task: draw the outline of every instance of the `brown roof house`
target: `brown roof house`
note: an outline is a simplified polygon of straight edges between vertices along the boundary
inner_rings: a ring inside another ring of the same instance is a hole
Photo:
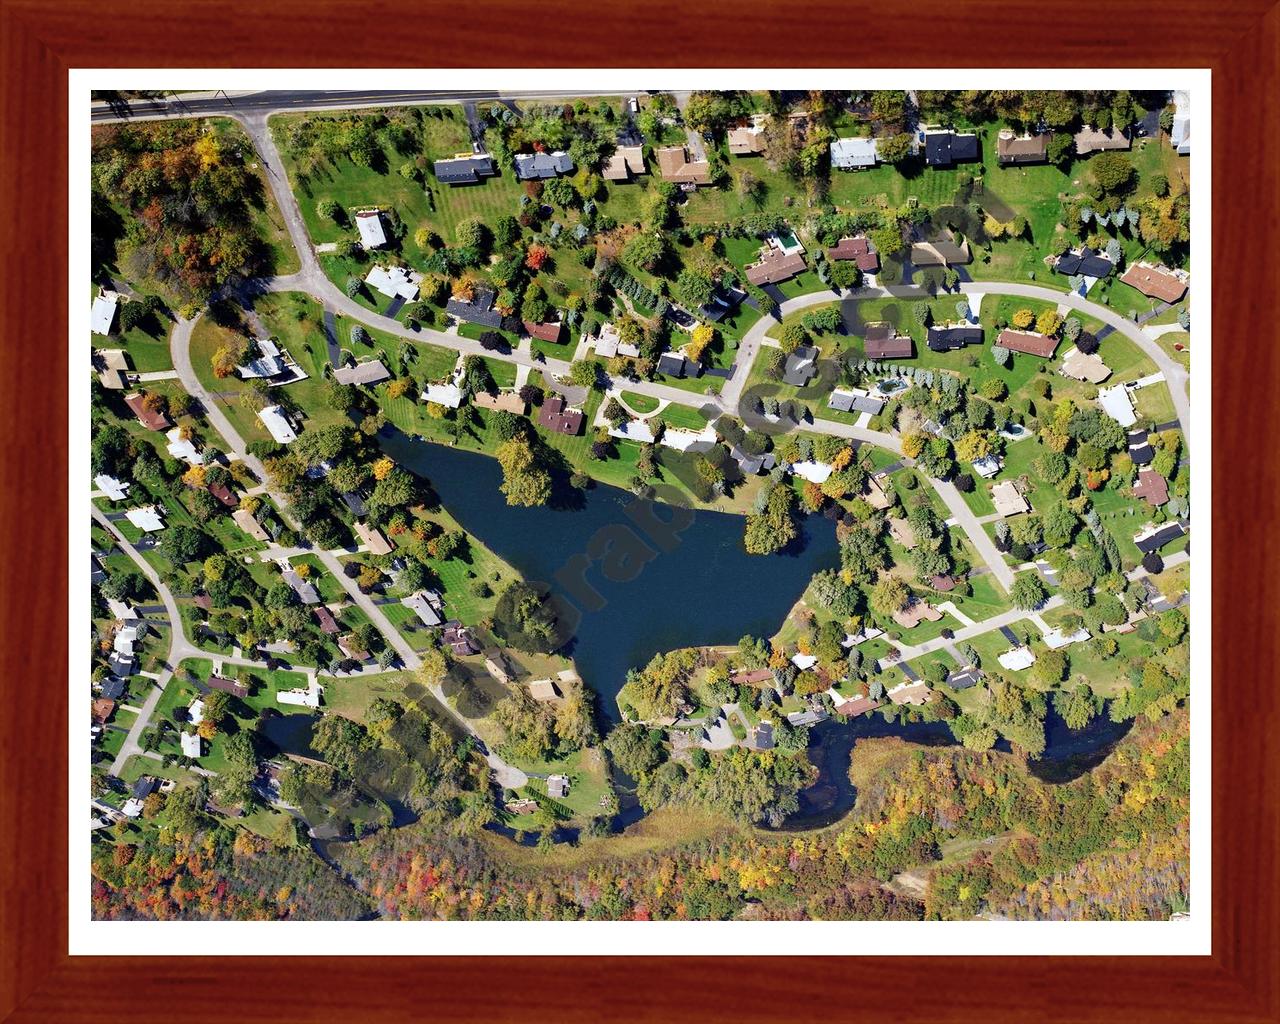
[[[745,268],[746,277],[751,284],[759,287],[787,280],[807,270],[807,264],[802,254],[798,252],[787,254],[781,249],[771,245],[764,248],[756,262]]]
[[[904,629],[912,629],[924,621],[939,621],[944,614],[925,601],[914,599],[906,606],[893,613],[893,620]]]
[[[1038,163],[1047,162],[1048,135],[1019,136],[1010,129],[1001,129],[997,139],[997,158],[1000,165]]]
[[[643,156],[643,148],[639,145],[619,145],[611,156],[605,161],[601,172],[604,179],[609,181],[622,182],[630,181],[635,176],[646,174],[647,170]]]
[[[691,161],[687,147],[681,145],[658,149],[655,154],[658,161],[660,174],[663,180],[675,182],[679,184],[702,185],[710,185],[712,181],[710,170],[710,163],[706,159]]]
[[[830,260],[855,262],[859,269],[865,273],[876,273],[879,269],[879,256],[872,248],[868,239],[862,236],[841,238],[835,246],[828,248],[827,255]]]
[[[246,698],[249,693],[249,688],[245,683],[217,675],[211,675],[208,680],[208,685],[211,689],[225,692],[240,699]]]
[[[1051,358],[1058,343],[1058,338],[1037,333],[1005,329],[999,335],[996,344],[1011,351],[1046,358]]]
[[[865,328],[864,339],[864,351],[867,358],[875,360],[897,358],[911,358],[913,354],[913,342],[909,335],[898,335],[892,324],[886,323],[872,323]]]
[[[124,401],[141,424],[151,430],[164,430],[172,425],[170,420],[164,413],[148,409],[144,403],[144,395],[140,393],[135,393],[125,397]]]
[[[568,408],[563,397],[556,395],[547,398],[540,408],[537,419],[539,424],[545,428],[567,435],[574,436],[580,432],[584,418],[583,412],[576,409]]]
[[[499,391],[496,395],[492,395],[487,392],[482,391],[476,393],[472,398],[472,403],[479,407],[499,411],[506,411],[518,415],[523,415],[526,411],[526,404],[516,391]]]
[[[526,333],[532,337],[549,342],[556,343],[562,341],[563,331],[563,325],[562,321],[536,322],[523,320],[522,325]]]
[[[354,530],[363,545],[367,546],[369,553],[376,555],[390,554],[393,550],[392,546],[380,530],[357,521],[354,525]]]
[[[114,390],[122,390],[128,387],[128,375],[129,369],[126,353],[122,350],[111,350],[101,349],[95,351],[93,357],[95,367],[99,370],[99,379],[104,387]]]
[[[1139,471],[1138,480],[1133,489],[1134,496],[1145,500],[1154,507],[1158,507],[1169,500],[1167,481],[1158,473],[1151,469],[1144,468]]]
[[[1164,266],[1147,262],[1138,262],[1129,265],[1120,280],[1149,297],[1153,297],[1165,302],[1174,303],[1181,299],[1189,286],[1189,275],[1186,271],[1174,270]]]
[[[1077,155],[1084,156],[1094,152],[1110,150],[1128,150],[1130,146],[1130,140],[1123,132],[1112,129],[1102,131],[1092,127],[1086,126],[1074,135],[1074,142]]]
[[[727,134],[727,139],[729,150],[732,155],[741,156],[761,155],[765,152],[764,126],[768,119],[767,115],[753,115],[749,125],[741,126],[730,129]]]

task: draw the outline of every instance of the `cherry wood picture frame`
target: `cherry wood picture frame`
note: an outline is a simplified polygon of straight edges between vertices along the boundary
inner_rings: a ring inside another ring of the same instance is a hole
[[[4,209],[0,312],[4,322],[0,449],[0,680],[0,1021],[318,1021],[467,1020],[822,1020],[1243,1022],[1280,1020],[1280,897],[1277,856],[1280,761],[1268,742],[1277,723],[1276,551],[1270,539],[1280,493],[1272,417],[1280,410],[1276,320],[1280,267],[1273,253],[1280,212],[1280,9],[1269,0],[1209,4],[1188,0],[1059,6],[1022,0],[862,5],[810,0],[775,6],[754,0],[725,9],[658,0],[635,4],[559,0],[534,8],[507,0],[464,8],[402,8],[388,31],[385,8],[329,0],[277,0],[264,4],[178,0],[1,0],[0,195]],[[67,952],[67,848],[67,782],[67,372],[67,71],[74,67],[553,67],[584,63],[622,66],[1211,67],[1213,124],[1214,505],[1198,514],[1213,527],[1213,953],[1209,957],[877,958],[858,948],[858,960],[791,958],[766,964],[719,958],[70,957]]]

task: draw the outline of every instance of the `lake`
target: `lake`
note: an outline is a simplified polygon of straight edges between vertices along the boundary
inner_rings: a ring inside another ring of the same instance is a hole
[[[444,505],[466,530],[515,567],[529,581],[544,584],[576,613],[572,639],[562,650],[573,657],[584,680],[601,695],[601,711],[611,722],[619,719],[615,698],[629,668],[642,666],[656,653],[686,646],[734,644],[745,634],[772,636],[817,570],[838,565],[838,546],[832,521],[810,515],[803,523],[799,540],[788,551],[767,557],[748,555],[743,546],[744,518],[714,511],[681,509],[642,500],[617,488],[596,484],[584,492],[561,493],[551,506],[528,508],[510,507],[499,490],[503,472],[493,457],[441,446],[394,431],[378,437],[381,447],[402,466],[427,479]]]

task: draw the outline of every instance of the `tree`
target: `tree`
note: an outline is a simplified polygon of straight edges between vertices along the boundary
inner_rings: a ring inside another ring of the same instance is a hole
[[[529,439],[523,436],[513,438],[500,446],[495,453],[504,473],[504,480],[500,488],[510,506],[538,506],[546,504],[550,497],[552,481],[546,469],[537,464]]]
[[[1158,551],[1151,551],[1146,554],[1142,560],[1142,567],[1150,574],[1157,575],[1163,572],[1164,568],[1163,560]]]
[[[656,271],[666,258],[668,252],[666,240],[660,231],[636,233],[624,246],[622,254],[624,259],[635,266],[649,272]]]
[[[1070,134],[1062,132],[1058,132],[1051,137],[1047,148],[1047,158],[1049,163],[1057,165],[1069,164],[1075,155],[1074,137]]]
[[[1016,311],[1013,315],[1011,319],[1012,326],[1020,330],[1028,330],[1036,320],[1036,315],[1031,309],[1023,308]]]
[[[598,361],[591,359],[575,360],[571,365],[568,377],[569,383],[581,387],[586,387],[592,389],[599,389],[601,385],[601,367]]]
[[[897,164],[907,159],[911,155],[912,139],[911,134],[903,133],[877,137],[876,144],[876,154],[881,162],[888,164]]]
[[[1135,177],[1135,171],[1128,157],[1116,152],[1104,152],[1091,158],[1089,170],[1090,176],[1095,183],[1103,192],[1113,195],[1123,195],[1131,190]]]
[[[876,251],[884,258],[888,258],[897,254],[904,250],[905,246],[901,230],[897,224],[893,223],[885,227],[872,230],[868,233],[868,237]]]
[[[1010,593],[1010,599],[1016,609],[1028,611],[1038,608],[1048,598],[1048,592],[1039,574],[1034,570],[1029,570],[1016,575]]]
[[[442,683],[449,671],[451,664],[451,658],[445,650],[438,648],[431,648],[421,653],[421,663],[416,672],[417,680],[428,688],[432,688]]]
[[[870,597],[871,607],[880,614],[890,618],[894,613],[902,610],[909,602],[911,595],[909,588],[900,578],[890,575],[885,575],[875,586]]]

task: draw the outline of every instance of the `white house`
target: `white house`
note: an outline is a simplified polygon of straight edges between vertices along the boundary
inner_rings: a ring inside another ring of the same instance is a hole
[[[308,707],[314,709],[320,706],[323,689],[315,676],[310,675],[307,688],[297,688],[278,691],[276,697],[278,703],[289,705]]]
[[[713,427],[709,424],[701,431],[678,428],[669,428],[662,434],[661,443],[665,446],[683,452],[693,452],[697,453],[710,451],[717,443],[717,436]]]
[[[1025,669],[1031,666],[1036,660],[1034,653],[1027,646],[1020,646],[1011,649],[998,656],[998,660],[1002,667],[1012,671]]]
[[[984,478],[989,478],[994,476],[1000,472],[1003,464],[1002,460],[998,456],[987,455],[973,462],[972,464],[974,471]]]
[[[820,484],[826,481],[832,474],[833,468],[830,464],[809,460],[792,464],[791,469],[794,474],[812,483]]]
[[[297,436],[289,420],[280,405],[272,405],[261,410],[258,414],[259,418],[277,443],[288,444],[295,440]]]
[[[1054,628],[1043,633],[1042,638],[1050,650],[1057,650],[1075,643],[1083,642],[1089,639],[1091,634],[1084,627],[1068,635],[1063,633],[1062,629]]]
[[[418,296],[420,275],[403,267],[391,267],[373,266],[364,282],[383,295],[390,298],[401,298],[408,301],[414,300]]]
[[[196,733],[181,732],[180,737],[181,752],[185,757],[197,758],[201,756],[201,737]]]
[[[831,143],[830,148],[831,165],[833,169],[844,170],[855,170],[874,167],[878,161],[878,149],[877,140],[873,138],[841,138]]]
[[[145,532],[155,532],[163,529],[164,525],[159,513],[154,505],[127,510],[126,517],[132,525]]]
[[[817,657],[811,654],[798,653],[792,656],[791,661],[799,670],[804,671],[809,669],[816,665],[818,660]]]
[[[123,482],[112,476],[105,474],[100,474],[94,477],[95,486],[115,502],[126,498],[130,484]]]
[[[168,454],[193,466],[204,464],[204,459],[191,440],[182,438],[182,428],[175,427],[166,433],[168,441],[167,448]]]
[[[190,723],[197,726],[203,721],[204,701],[198,698],[188,707],[188,718]]]
[[[459,386],[452,382],[442,384],[428,384],[422,393],[421,397],[423,401],[432,402],[445,408],[456,409],[462,404],[462,392]]]
[[[367,250],[380,248],[385,245],[387,241],[379,210],[368,210],[358,211],[355,216],[356,225],[359,233],[362,246]]]
[[[652,443],[654,439],[653,431],[648,422],[644,420],[630,420],[620,426],[610,426],[608,435],[620,439],[634,441],[640,443]]]
[[[1127,389],[1122,385],[1116,385],[1099,391],[1098,402],[1104,412],[1121,425],[1127,427],[1137,422],[1137,418]]]
[[[102,290],[94,300],[91,311],[91,332],[105,336],[110,334],[117,308],[119,295],[112,291]]]

